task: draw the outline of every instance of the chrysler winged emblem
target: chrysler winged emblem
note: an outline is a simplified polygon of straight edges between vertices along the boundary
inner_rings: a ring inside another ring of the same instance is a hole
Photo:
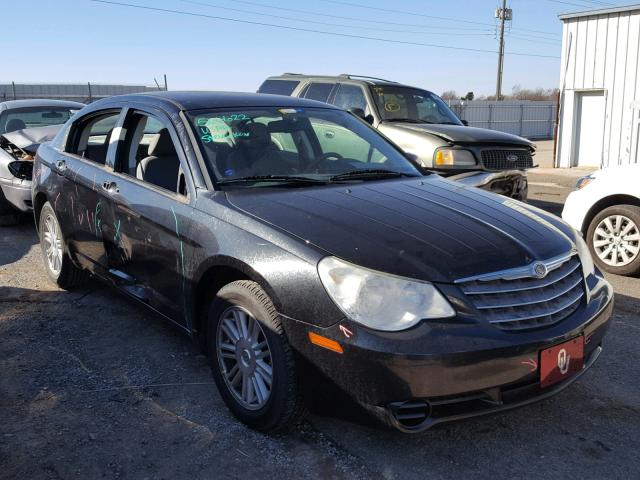
[[[548,274],[548,270],[547,266],[543,263],[537,262],[539,263],[535,263],[532,267],[532,276],[539,279],[543,279]]]

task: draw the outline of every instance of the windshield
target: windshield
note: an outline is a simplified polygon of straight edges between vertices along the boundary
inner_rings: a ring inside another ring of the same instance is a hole
[[[434,94],[424,90],[400,86],[371,86],[374,99],[381,117],[382,121],[402,121],[438,124],[446,124],[463,125],[460,121],[441,98]]]
[[[387,176],[416,176],[421,175],[410,161],[372,129],[346,112],[339,110],[316,108],[286,108],[269,107],[265,108],[225,111],[191,112],[190,117],[197,132],[202,151],[210,170],[220,184],[240,184],[244,179],[247,186],[263,186],[274,182],[299,181],[329,182],[356,178],[360,181]]]
[[[41,127],[63,124],[79,109],[72,109],[68,107],[30,107],[24,108],[6,110],[0,114],[0,133],[7,133],[28,128]]]

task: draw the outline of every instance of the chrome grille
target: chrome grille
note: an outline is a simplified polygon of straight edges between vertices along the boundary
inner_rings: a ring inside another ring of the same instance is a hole
[[[509,272],[500,272],[483,277],[478,277],[457,282],[462,290],[468,297],[483,319],[503,330],[515,331],[549,326],[563,320],[577,310],[584,295],[583,277],[578,256],[574,254],[564,258],[544,262],[550,272],[543,278],[522,275],[529,268],[519,269]],[[520,272],[520,275],[512,272]]]
[[[494,150],[481,150],[481,156],[482,162],[485,168],[489,170],[501,170],[520,169],[533,168],[533,158],[530,151],[526,150],[492,149]]]

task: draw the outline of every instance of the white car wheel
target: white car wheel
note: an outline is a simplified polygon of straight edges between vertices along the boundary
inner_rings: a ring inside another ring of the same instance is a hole
[[[607,208],[598,214],[592,221],[587,234],[587,238],[595,260],[603,269],[609,272],[624,275],[632,275],[640,273],[640,207],[628,205],[621,205]]]

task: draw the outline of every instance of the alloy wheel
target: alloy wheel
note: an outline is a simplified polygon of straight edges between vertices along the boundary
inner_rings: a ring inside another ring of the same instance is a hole
[[[63,251],[63,244],[60,229],[57,220],[52,214],[48,214],[43,225],[43,234],[44,250],[48,266],[51,272],[55,275],[59,275],[62,269]]]
[[[272,356],[266,336],[261,325],[249,312],[238,306],[232,306],[224,311],[218,323],[217,342],[217,356],[222,375],[229,390],[238,402],[245,408],[252,410],[258,410],[265,406],[270,397],[273,383],[273,373]]]
[[[612,215],[603,219],[597,226],[594,232],[592,241],[595,252],[603,263],[613,267],[622,267],[628,265],[636,259],[640,253],[640,228],[636,223],[626,216],[622,215]]]

